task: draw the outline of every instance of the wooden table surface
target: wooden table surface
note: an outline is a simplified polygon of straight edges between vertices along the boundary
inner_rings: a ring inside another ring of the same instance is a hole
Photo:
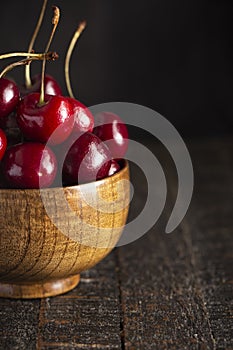
[[[164,230],[172,205],[175,186],[175,172],[170,170],[167,174],[171,189],[163,215],[153,228],[145,235],[133,243],[117,248],[104,260],[95,267],[81,275],[81,282],[77,288],[63,296],[38,300],[16,300],[0,299],[0,350],[27,349],[140,349],[147,350],[178,349],[183,350],[202,349],[233,349],[233,276],[232,272],[233,232],[233,141],[229,138],[191,140],[187,143],[193,162],[195,178],[194,196],[187,214],[178,228],[171,234],[165,234]],[[134,215],[141,203],[145,186],[141,186],[135,193],[130,215]],[[172,165],[167,154],[159,151],[162,164],[169,169]],[[140,174],[135,169],[131,170],[136,185],[139,181]],[[152,148],[156,154],[157,145]]]

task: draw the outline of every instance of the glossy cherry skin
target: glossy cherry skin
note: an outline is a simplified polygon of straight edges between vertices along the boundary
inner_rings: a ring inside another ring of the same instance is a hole
[[[62,165],[66,156],[68,151],[72,145],[80,135],[81,133],[90,132],[93,130],[94,122],[94,118],[92,114],[88,108],[80,102],[78,100],[71,98],[68,97],[68,99],[71,103],[73,108],[74,119],[74,126],[72,132],[68,138],[61,144],[57,145],[57,147],[53,148],[55,152],[56,156],[57,154],[58,163]]]
[[[26,143],[23,143],[10,147],[6,152],[2,162],[2,169],[5,180],[6,179],[7,183],[10,188],[14,188],[35,189],[49,187],[53,182],[55,178],[57,170],[57,163],[56,158],[54,154],[50,148],[40,143],[35,143],[30,142]]]
[[[4,78],[0,78],[0,118],[3,118],[9,115],[16,107],[19,101],[20,93],[19,95],[19,90],[16,84],[12,81],[8,79]]]
[[[1,128],[0,131],[0,162],[3,157],[7,147],[7,138],[3,130]]]
[[[62,90],[60,86],[56,80],[50,75],[46,74],[44,80],[44,84],[45,94],[52,95],[62,95]],[[42,75],[38,74],[32,77],[32,86],[28,89],[24,86],[20,88],[21,95],[24,96],[30,93],[36,92],[40,92],[41,88],[41,76]]]
[[[73,132],[92,132],[94,125],[94,117],[89,109],[83,104],[79,101],[73,98],[69,97],[67,97],[73,107],[74,119],[75,119],[74,124]]]
[[[96,115],[95,120],[95,126],[92,132],[99,137],[103,141],[108,141],[107,144],[112,154],[113,158],[123,158],[128,148],[128,131],[126,126],[119,116],[113,113],[109,112],[103,112]]]
[[[60,86],[56,80],[50,75],[46,74],[44,79],[45,89],[45,94],[54,95],[62,95],[62,90]],[[41,76],[42,75],[38,74],[32,77],[32,83],[35,87],[38,86],[37,88],[37,92],[40,92],[41,86]]]
[[[101,179],[108,176],[108,172],[110,168],[111,162],[111,154],[109,150],[105,144],[95,135],[91,133],[87,132],[88,133],[81,134],[73,144],[68,152],[64,162],[62,175],[63,177],[63,183],[67,185],[79,184],[93,181]]]
[[[111,162],[110,168],[108,172],[108,176],[112,176],[113,175],[119,171],[121,167],[120,166],[116,160],[112,159]]]
[[[55,145],[61,143],[66,140],[73,130],[74,120],[73,109],[68,99],[62,96],[45,95],[45,103],[41,106],[38,105],[40,96],[40,93],[33,93],[28,95],[27,95],[22,99],[18,105],[16,118],[18,125],[26,139],[29,140],[44,143],[48,143],[51,145]]]

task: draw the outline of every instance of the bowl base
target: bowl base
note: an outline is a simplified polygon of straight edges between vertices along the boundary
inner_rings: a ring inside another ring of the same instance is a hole
[[[28,299],[43,298],[50,297],[58,295],[63,294],[71,290],[77,286],[80,280],[80,275],[71,276],[71,277],[54,280],[50,282],[40,283],[32,283],[24,284],[20,283],[16,284],[10,283],[11,284],[5,283],[0,283],[0,297],[8,298],[21,299]]]

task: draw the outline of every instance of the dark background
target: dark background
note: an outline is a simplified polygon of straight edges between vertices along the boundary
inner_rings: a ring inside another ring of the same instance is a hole
[[[66,94],[64,75],[64,63],[65,53],[72,36],[80,20],[86,19],[88,25],[73,53],[71,64],[71,78],[75,96],[88,105],[113,101],[121,101],[137,103],[154,109],[170,120],[183,136],[190,136],[232,134],[233,128],[233,22],[233,2],[225,0],[190,0],[186,1],[162,0],[130,1],[116,0],[59,0],[55,2],[49,1],[44,21],[34,48],[38,51],[43,51],[46,45],[51,27],[52,5],[58,5],[61,10],[61,20],[51,48],[59,53],[59,60],[47,65],[47,72],[55,76]],[[1,52],[27,50],[43,1],[20,0],[22,1],[1,1],[1,19],[0,23],[1,33]],[[18,81],[23,81],[23,68],[18,68],[12,73]],[[40,65],[36,62],[33,66],[33,72],[40,72]],[[9,63],[5,60],[0,62],[2,68]]]

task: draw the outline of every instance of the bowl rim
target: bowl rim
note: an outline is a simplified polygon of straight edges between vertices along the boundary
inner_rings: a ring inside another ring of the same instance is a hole
[[[2,193],[6,193],[10,191],[13,192],[27,192],[31,193],[36,192],[56,191],[56,189],[60,189],[63,188],[63,190],[73,190],[83,188],[88,186],[91,184],[98,184],[98,186],[106,182],[106,181],[110,181],[114,178],[115,179],[121,176],[124,172],[128,171],[129,173],[129,163],[127,159],[123,158],[121,159],[120,160],[122,165],[120,170],[118,171],[114,174],[110,176],[105,177],[105,178],[94,181],[81,184],[77,185],[65,186],[61,187],[55,186],[56,187],[37,188],[31,188],[33,189],[27,188],[0,188],[0,194]]]

